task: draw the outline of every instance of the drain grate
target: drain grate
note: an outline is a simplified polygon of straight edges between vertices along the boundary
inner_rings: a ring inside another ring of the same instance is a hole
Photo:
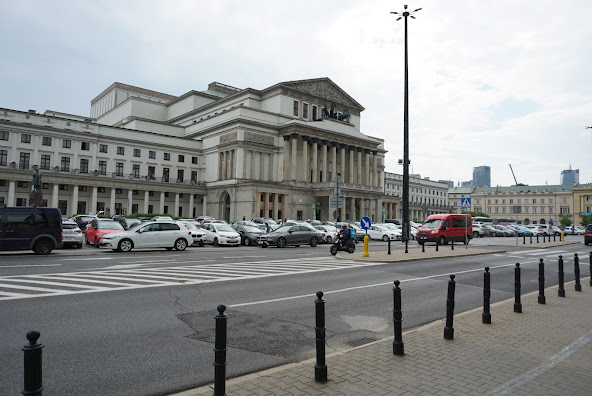
[[[371,343],[378,340],[373,338],[365,337],[360,337],[362,338],[358,338],[350,340],[344,342],[344,344],[349,346],[352,347],[356,347]]]

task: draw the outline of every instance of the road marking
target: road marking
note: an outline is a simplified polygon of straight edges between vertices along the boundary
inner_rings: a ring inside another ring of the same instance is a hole
[[[96,257],[82,256],[78,258],[64,259],[61,260],[63,261],[79,261],[83,260],[87,261],[110,260],[116,259],[116,257]]]
[[[567,251],[563,250],[549,250],[551,251],[544,250],[540,250],[537,252],[526,253],[526,255],[530,255],[528,256],[535,255],[548,255],[555,254],[564,253]]]
[[[563,349],[563,350],[550,358],[537,367],[524,373],[524,374],[486,394],[486,396],[497,396],[506,395],[522,385],[535,378],[538,377],[547,371],[563,361],[576,352],[592,340],[592,330],[590,332]]]
[[[8,268],[12,268],[31,267],[46,267],[57,266],[61,266],[62,264],[38,264],[33,265],[23,265],[5,266],[0,266],[0,269]]]

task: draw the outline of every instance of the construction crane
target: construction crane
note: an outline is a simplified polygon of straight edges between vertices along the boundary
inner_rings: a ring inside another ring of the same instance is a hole
[[[509,166],[512,172],[512,174],[514,178],[516,185],[518,185],[518,182],[517,181],[511,165],[510,163]]]

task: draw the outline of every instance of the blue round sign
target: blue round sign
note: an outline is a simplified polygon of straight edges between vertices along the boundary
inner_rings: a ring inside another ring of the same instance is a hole
[[[371,226],[371,220],[370,218],[365,216],[361,220],[361,228],[365,230],[369,229]]]

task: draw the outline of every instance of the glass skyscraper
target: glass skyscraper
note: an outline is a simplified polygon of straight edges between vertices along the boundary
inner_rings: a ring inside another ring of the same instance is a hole
[[[491,172],[489,166],[481,166],[473,168],[473,187],[491,187]]]
[[[566,170],[561,171],[560,185],[570,185],[579,184],[579,169],[572,170],[570,166],[570,169]]]

